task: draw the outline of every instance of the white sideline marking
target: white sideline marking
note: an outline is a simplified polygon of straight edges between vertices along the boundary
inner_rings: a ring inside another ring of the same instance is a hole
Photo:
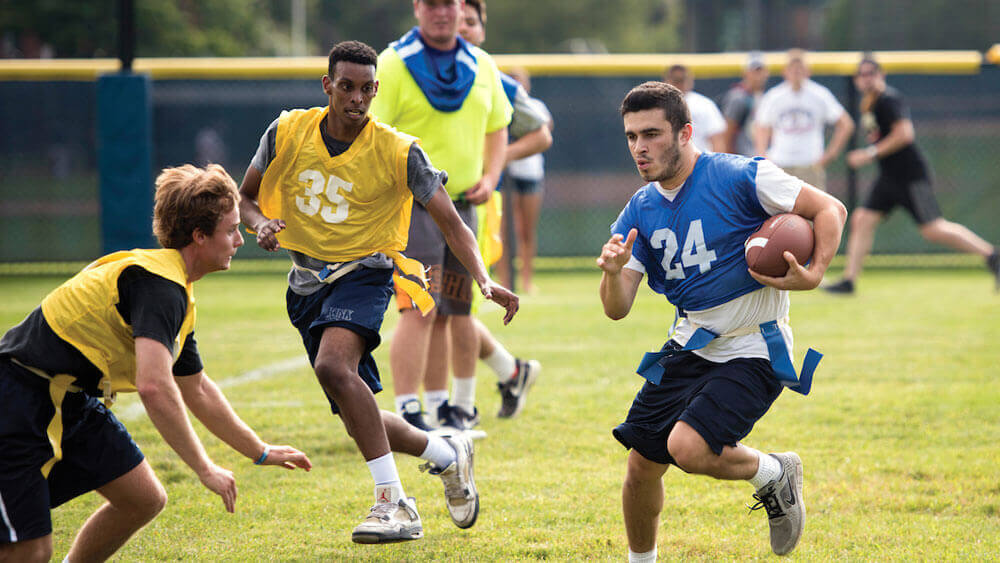
[[[308,359],[305,353],[297,356],[255,369],[243,373],[217,382],[218,387],[222,389],[268,379],[293,370],[309,366]],[[136,401],[115,414],[120,421],[134,421],[144,414],[145,410],[141,401]]]

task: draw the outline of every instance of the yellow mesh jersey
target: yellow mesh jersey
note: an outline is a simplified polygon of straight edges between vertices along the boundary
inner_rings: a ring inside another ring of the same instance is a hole
[[[386,250],[402,251],[406,247],[412,202],[412,195],[407,186],[407,155],[413,139],[371,118],[346,152],[331,158],[321,135],[320,122],[327,117],[327,108],[318,108],[282,112],[277,129],[275,156],[263,175],[257,202],[266,217],[283,219],[288,227],[276,236],[282,246],[328,262],[345,262]]]
[[[276,235],[282,246],[328,262],[348,262],[379,252],[389,255],[404,275],[402,287],[426,313],[433,307],[421,264],[400,254],[406,248],[413,200],[407,184],[407,159],[414,137],[401,133],[371,117],[347,151],[331,158],[322,137],[319,125],[328,115],[328,107],[282,111],[276,132],[275,157],[264,172],[258,196],[258,205],[266,217],[284,219],[287,228]]]
[[[115,307],[119,300],[117,281],[121,271],[130,266],[137,266],[176,283],[185,289],[189,304],[181,328],[170,351],[176,361],[188,335],[193,331],[196,316],[193,286],[187,280],[186,267],[179,251],[171,249],[145,250],[138,249],[113,253],[97,260],[46,296],[41,305],[43,315],[53,331],[77,349],[104,374],[100,385],[106,397],[120,391],[135,392],[136,363],[134,338],[131,327],[125,323]]]

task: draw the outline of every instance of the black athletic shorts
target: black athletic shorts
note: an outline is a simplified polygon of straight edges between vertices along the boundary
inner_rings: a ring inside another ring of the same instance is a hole
[[[884,173],[880,173],[862,207],[887,214],[897,205],[905,208],[919,225],[923,225],[941,217],[941,213],[928,176],[922,175],[909,179],[904,179]]]
[[[54,413],[48,381],[14,364],[8,358],[0,358],[0,442],[3,451],[0,460],[0,543],[17,542],[46,536],[52,532],[50,510],[76,497],[101,487],[132,470],[143,461],[144,456],[121,423],[99,400],[80,392],[67,393],[62,404],[62,459],[54,464],[47,480],[41,473],[41,467],[53,457],[53,451],[46,433]]]
[[[613,435],[627,448],[634,449],[644,457],[656,463],[677,465],[667,450],[667,439],[677,421],[681,420],[693,427],[718,456],[725,445],[734,446],[752,430],[753,426],[767,411],[780,394],[783,388],[774,375],[770,362],[760,358],[740,358],[723,363],[711,362],[689,351],[683,351],[664,360],[665,372],[659,386],[646,381],[634,400],[625,421],[613,430]]]

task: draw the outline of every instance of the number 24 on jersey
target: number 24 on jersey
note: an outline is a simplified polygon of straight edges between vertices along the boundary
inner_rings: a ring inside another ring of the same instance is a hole
[[[649,240],[652,249],[663,249],[664,253],[661,265],[665,272],[665,279],[685,279],[684,268],[698,266],[700,273],[707,273],[711,268],[711,263],[717,259],[715,251],[707,248],[701,220],[697,219],[690,223],[679,261],[675,263],[674,260],[679,249],[677,236],[672,230],[665,228],[655,230]]]

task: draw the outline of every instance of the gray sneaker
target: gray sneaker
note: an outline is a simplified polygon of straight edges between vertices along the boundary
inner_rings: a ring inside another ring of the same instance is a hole
[[[498,388],[501,394],[502,401],[501,406],[497,414],[498,418],[513,418],[522,410],[526,402],[528,390],[534,383],[541,371],[541,364],[536,360],[525,361],[518,358],[516,361],[517,371],[506,383],[498,383]]]
[[[771,548],[776,555],[786,555],[796,547],[804,528],[806,512],[802,495],[803,477],[803,465],[798,455],[792,451],[778,454],[769,454],[781,463],[783,471],[782,476],[760,488],[753,496],[758,502],[750,507],[751,511],[762,508],[766,510],[769,520]]]
[[[479,509],[479,496],[475,484],[473,474],[474,449],[472,441],[465,432],[441,436],[455,449],[457,459],[445,468],[438,467],[430,462],[426,463],[419,467],[422,471],[429,470],[430,475],[438,475],[443,481],[447,508],[452,519],[456,526],[463,529],[472,527],[477,520]]]
[[[400,498],[395,495],[393,489],[387,486],[377,486],[375,491],[377,501],[361,524],[354,528],[352,535],[352,541],[356,543],[369,544],[397,542],[418,539],[423,537],[422,524],[413,498]]]

